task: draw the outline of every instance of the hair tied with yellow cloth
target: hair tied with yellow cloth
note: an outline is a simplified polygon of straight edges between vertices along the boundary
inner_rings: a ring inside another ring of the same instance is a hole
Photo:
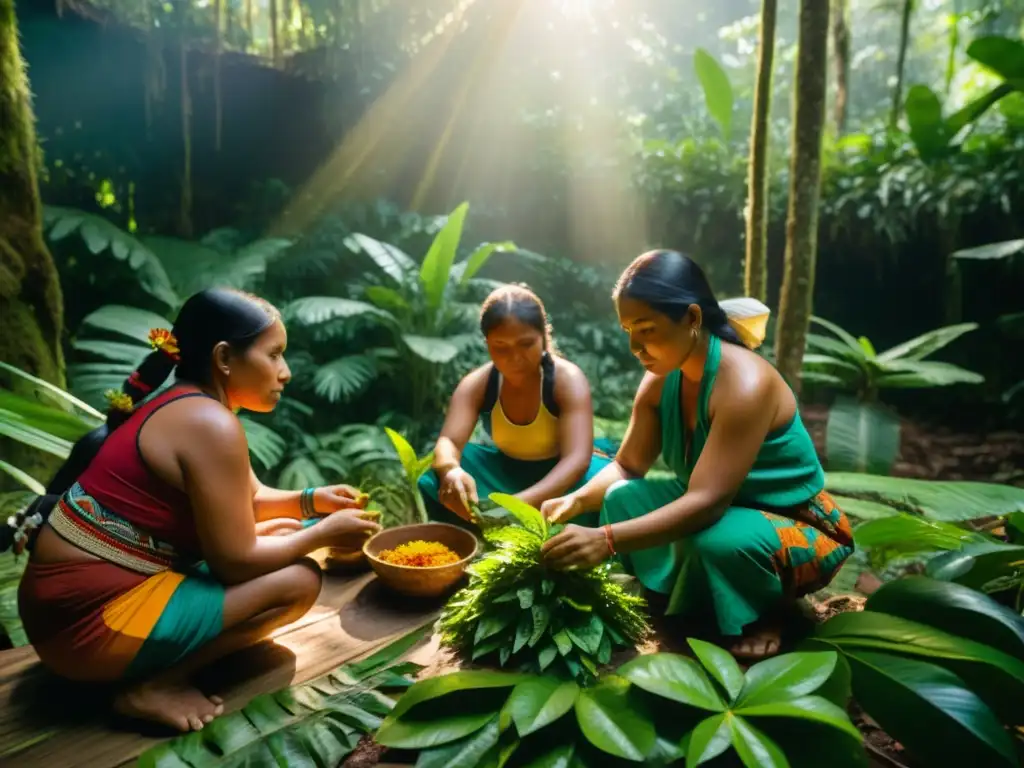
[[[756,349],[765,341],[770,310],[766,305],[756,299],[747,297],[720,300],[719,305],[726,315],[730,326],[735,330],[746,347],[752,350]]]

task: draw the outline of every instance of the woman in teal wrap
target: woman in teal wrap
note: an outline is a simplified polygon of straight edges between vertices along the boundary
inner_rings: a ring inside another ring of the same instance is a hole
[[[594,453],[591,395],[588,380],[578,367],[555,353],[544,305],[534,293],[522,285],[507,285],[493,291],[481,307],[480,325],[492,361],[465,376],[454,391],[441,433],[435,447],[433,469],[422,476],[419,483],[430,518],[469,527],[471,516],[468,506],[495,492],[511,494],[534,506],[572,490],[596,475],[611,460]],[[476,421],[480,420],[493,445],[469,443]],[[582,524],[597,524],[597,514],[579,519]]]
[[[621,325],[629,335],[630,347],[647,372],[637,392],[630,424],[615,460],[581,489],[543,504],[542,510],[552,522],[565,522],[587,512],[600,509],[600,528],[569,525],[545,544],[545,557],[555,567],[591,567],[615,554],[648,590],[667,596],[667,615],[704,611],[714,616],[721,634],[732,639],[730,650],[738,657],[752,659],[777,653],[780,646],[779,608],[795,598],[826,586],[854,548],[848,519],[824,490],[824,473],[799,413],[795,396],[776,369],[749,349],[762,341],[768,308],[748,298],[734,301],[734,318],[717,301],[700,267],[688,257],[674,251],[654,251],[639,256],[622,274],[613,294]],[[644,478],[660,452],[675,475],[670,478]]]

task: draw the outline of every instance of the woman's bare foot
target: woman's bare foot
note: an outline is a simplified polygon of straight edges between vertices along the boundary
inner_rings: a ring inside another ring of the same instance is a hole
[[[738,659],[748,661],[758,661],[778,654],[781,647],[781,629],[777,626],[768,625],[758,628],[754,628],[730,646],[729,650],[732,655]]]
[[[201,729],[224,711],[223,701],[217,696],[208,697],[194,687],[184,684],[173,684],[151,681],[128,689],[118,694],[114,702],[115,711],[125,716],[142,719],[169,726],[183,732]]]

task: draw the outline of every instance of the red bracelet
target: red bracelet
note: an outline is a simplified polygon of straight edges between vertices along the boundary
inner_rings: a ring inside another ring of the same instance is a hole
[[[607,524],[603,527],[604,529],[605,536],[609,550],[612,555],[616,555],[616,551],[614,545],[614,541],[611,529],[611,524]]]

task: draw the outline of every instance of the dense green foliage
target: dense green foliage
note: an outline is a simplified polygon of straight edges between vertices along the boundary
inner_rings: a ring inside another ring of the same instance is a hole
[[[634,647],[648,635],[645,598],[632,593],[614,580],[611,564],[582,571],[559,571],[544,566],[541,545],[563,527],[549,526],[540,512],[514,497],[503,494],[491,494],[491,500],[505,507],[519,524],[487,528],[483,534],[492,547],[468,568],[470,583],[449,600],[438,623],[442,644],[459,651],[466,660],[488,663],[496,659],[501,667],[510,667],[529,672],[549,671],[585,682],[593,679],[600,665],[608,664],[614,650]]]

